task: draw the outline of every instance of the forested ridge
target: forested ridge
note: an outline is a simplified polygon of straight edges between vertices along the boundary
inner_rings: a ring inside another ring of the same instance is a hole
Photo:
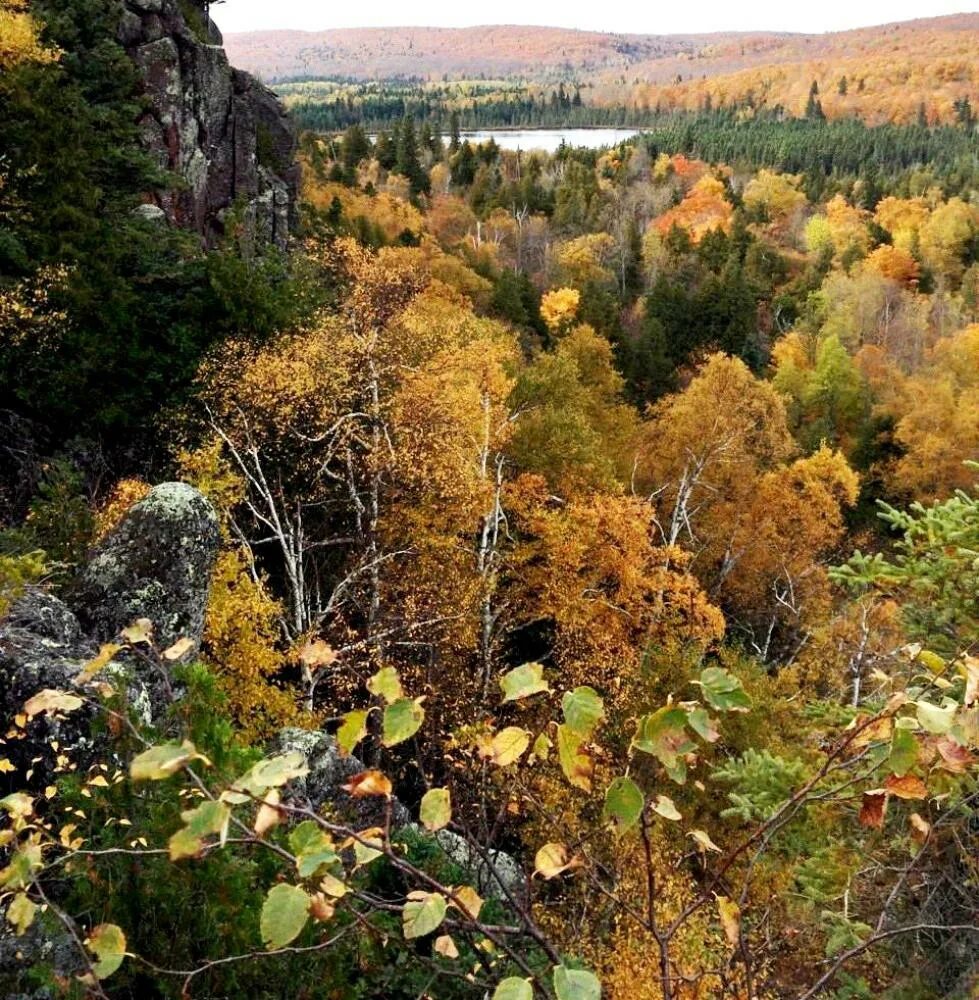
[[[611,149],[518,153],[462,139],[461,86],[314,84],[337,119],[301,137],[301,223],[285,252],[260,240],[244,203],[223,214],[220,246],[145,210],[148,198],[175,185],[144,147],[141,78],[116,36],[123,9],[112,0],[0,0],[0,701],[6,715],[0,748],[0,986],[9,997],[277,997],[613,1000],[969,1000],[979,986],[979,789],[979,216],[974,125],[827,120],[816,86],[799,118],[712,108],[658,115],[645,134]],[[533,105],[576,114],[590,95],[570,86],[536,92]],[[468,90],[496,115],[495,81]]]

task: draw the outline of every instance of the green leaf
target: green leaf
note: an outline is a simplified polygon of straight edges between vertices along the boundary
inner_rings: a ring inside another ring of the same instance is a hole
[[[185,825],[169,839],[169,855],[171,861],[200,856],[204,846],[204,838],[212,834],[219,834],[222,844],[226,838],[231,814],[230,807],[223,801],[205,801],[193,810],[181,812],[181,818]]]
[[[908,773],[916,763],[918,755],[917,741],[913,731],[909,727],[900,725],[903,720],[897,720],[893,729],[888,766],[892,774],[902,776]]]
[[[686,733],[687,712],[678,706],[665,706],[656,712],[640,719],[632,746],[641,751],[656,756],[666,769],[669,776],[680,785],[685,781],[686,767],[683,756],[697,748]]]
[[[533,988],[528,980],[516,977],[510,977],[501,981],[494,992],[492,1000],[533,1000]]]
[[[262,940],[269,949],[277,949],[286,946],[300,934],[307,922],[310,897],[301,887],[285,884],[278,884],[270,889],[263,904],[260,920],[260,928]]]
[[[562,709],[567,726],[575,733],[585,739],[589,738],[604,714],[604,707],[601,697],[589,686],[580,686],[565,694],[562,699]]]
[[[413,736],[420,728],[424,720],[424,712],[419,701],[406,698],[402,698],[392,703],[385,709],[383,719],[383,744],[388,747],[401,743]]]
[[[709,714],[705,709],[698,707],[687,711],[687,720],[691,728],[705,741],[711,743],[715,742],[721,737],[718,729],[716,720],[711,718]]]
[[[553,973],[554,987],[558,1000],[601,1000],[601,985],[596,976],[587,970],[573,970],[563,966],[555,966]]]
[[[85,942],[90,951],[95,955],[96,961],[93,965],[93,972],[99,980],[106,979],[120,967],[125,956],[126,946],[126,940],[123,931],[117,926],[113,924],[101,924],[93,929]]]
[[[750,698],[744,690],[739,679],[723,668],[709,667],[701,672],[699,684],[708,703],[718,711],[748,711],[751,706]]]
[[[371,694],[381,698],[390,705],[403,698],[404,694],[397,670],[392,667],[386,667],[381,669],[367,681],[367,687]]]
[[[451,821],[451,804],[449,788],[434,788],[426,792],[421,801],[420,808],[420,820],[427,830],[434,832],[446,826]]]
[[[153,747],[138,755],[130,764],[130,775],[133,781],[152,780],[162,780],[168,778],[193,760],[201,760],[209,763],[205,757],[197,752],[194,744],[185,740],[182,744],[170,743]]]
[[[409,897],[403,908],[403,931],[405,939],[419,938],[429,934],[440,926],[445,917],[447,906],[445,898],[437,893],[427,893],[418,891],[409,894]]]
[[[527,663],[511,670],[500,679],[500,685],[503,692],[503,703],[524,699],[535,694],[550,691],[549,686],[543,678],[543,666],[538,663]]]
[[[622,834],[638,822],[644,805],[644,795],[638,785],[626,775],[613,780],[607,791],[602,816],[613,823],[616,833]]]
[[[682,819],[682,816],[677,809],[672,799],[662,794],[657,794],[655,800],[652,810],[660,816],[671,821],[678,821]]]
[[[570,783],[586,792],[591,791],[591,778],[594,768],[591,758],[581,750],[584,740],[567,725],[562,724],[557,727],[557,741],[559,761],[563,772]]]
[[[958,706],[953,702],[948,702],[945,706],[940,708],[926,701],[917,701],[916,706],[916,712],[918,721],[927,732],[938,735],[945,735],[952,727]]]
[[[321,867],[335,863],[339,859],[332,839],[314,820],[305,820],[290,832],[288,840],[291,851],[295,855],[298,874],[303,878],[308,878],[314,875]]]
[[[231,786],[231,791],[223,793],[222,798],[226,801],[238,804],[249,801],[253,797],[257,799],[263,799],[270,788],[280,787],[297,778],[305,776],[309,771],[305,757],[299,750],[260,760]]]
[[[369,710],[353,710],[346,714],[336,734],[336,738],[339,749],[343,755],[349,755],[357,744],[367,735],[367,719],[369,714]]]

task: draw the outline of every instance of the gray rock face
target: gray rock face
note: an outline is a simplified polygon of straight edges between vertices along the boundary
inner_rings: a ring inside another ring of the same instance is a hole
[[[278,740],[278,751],[283,752],[299,751],[306,757],[309,768],[309,775],[290,784],[291,796],[304,802],[315,811],[327,806],[341,821],[357,829],[363,829],[384,825],[386,802],[378,797],[352,798],[342,787],[353,776],[365,770],[367,766],[355,756],[342,756],[333,736],[322,732],[292,728],[281,731]],[[392,828],[405,826],[411,819],[407,808],[395,797],[392,802]]]
[[[505,900],[508,894],[519,901],[524,894],[527,886],[526,876],[520,865],[510,854],[494,849],[487,849],[485,858],[480,855],[465,838],[447,829],[441,829],[434,836],[449,858],[457,864],[474,874],[476,891],[487,897]]]
[[[154,197],[170,223],[199,233],[207,246],[214,246],[224,234],[229,213],[236,209],[257,247],[270,244],[284,249],[294,223],[299,181],[295,129],[275,95],[249,74],[232,69],[222,47],[222,37],[197,0],[128,0],[119,25],[119,38],[137,67],[144,84],[146,111],[139,123],[143,143],[163,168],[176,174],[183,183]]]
[[[199,644],[203,629],[209,583],[219,545],[218,519],[210,503],[196,489],[180,482],[159,485],[129,511],[116,531],[96,550],[83,573],[75,603],[81,623],[102,642],[111,640],[124,628],[140,617],[152,620],[156,643],[163,649],[184,636]]]
[[[358,830],[384,824],[385,802],[375,797],[353,799],[341,788],[352,776],[365,770],[366,765],[356,756],[341,756],[335,738],[329,734],[297,728],[290,728],[280,731],[276,750],[283,753],[298,751],[306,757],[310,773],[290,785],[291,796],[317,811],[323,808]],[[526,889],[526,875],[517,860],[503,851],[488,849],[485,858],[463,837],[444,828],[433,835],[448,859],[470,872],[473,885],[483,896],[505,900],[508,894],[520,900]],[[395,797],[392,804],[392,829],[410,827],[421,830],[412,822],[408,808]]]
[[[213,508],[199,492],[184,484],[172,483],[158,486],[128,513],[114,533],[103,543],[84,572],[81,590],[71,598],[73,607],[42,590],[32,587],[15,601],[0,626],[0,713],[7,721],[20,712],[29,698],[45,689],[72,690],[75,677],[98,652],[99,643],[114,639],[122,627],[143,616],[153,621],[156,641],[163,648],[185,635],[198,645],[202,634],[210,576],[218,549],[218,524]],[[29,722],[26,740],[11,740],[4,753],[17,768],[21,786],[28,770],[32,770],[31,787],[42,787],[51,781],[56,762],[53,741],[81,767],[99,749],[92,737],[92,711],[83,709],[56,720],[42,714]],[[159,702],[161,678],[136,659],[127,660],[124,652],[105,671],[110,681],[124,673],[132,706],[149,723]]]

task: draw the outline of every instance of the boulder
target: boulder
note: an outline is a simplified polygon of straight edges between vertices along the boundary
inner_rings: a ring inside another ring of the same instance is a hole
[[[155,641],[162,650],[184,636],[192,640],[197,648],[203,632],[209,584],[219,546],[219,524],[214,508],[199,491],[184,483],[167,483],[157,486],[128,512],[116,530],[96,549],[82,574],[74,603],[81,622],[101,643],[114,639],[120,630],[141,617],[152,621]]]
[[[342,756],[334,737],[324,732],[290,728],[279,733],[277,750],[282,753],[300,751],[306,758],[310,773],[304,778],[299,779],[289,785],[289,796],[315,811],[326,809],[341,822],[359,830],[384,825],[387,805],[383,798],[377,797],[352,798],[342,787],[353,776],[367,769],[360,759],[352,755]],[[394,796],[391,806],[392,810],[391,820],[392,828],[404,827],[411,819],[406,807]]]
[[[435,834],[435,838],[449,859],[472,874],[475,888],[484,897],[506,900],[508,895],[519,901],[526,892],[527,884],[526,876],[521,866],[512,856],[502,851],[490,848],[485,851],[485,858],[463,837],[448,829],[442,829]]]

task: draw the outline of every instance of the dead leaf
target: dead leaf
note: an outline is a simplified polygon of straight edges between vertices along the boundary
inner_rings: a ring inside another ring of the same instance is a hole
[[[367,770],[351,777],[347,784],[343,785],[343,790],[355,798],[374,796],[390,797],[392,793],[392,784],[389,778],[381,772],[376,770]]]
[[[300,661],[312,671],[331,665],[338,659],[338,655],[327,642],[320,639],[307,642],[301,649],[299,655]]]
[[[911,837],[916,843],[921,844],[925,842],[930,834],[931,826],[919,813],[912,813],[910,817],[911,833]]]
[[[875,789],[864,792],[859,818],[860,824],[865,827],[879,829],[883,828],[888,796],[886,789]]]
[[[886,780],[884,787],[886,791],[898,798],[909,800],[921,800],[926,798],[928,794],[927,787],[921,779],[910,774],[899,777],[891,774]]]
[[[195,644],[193,640],[187,637],[184,637],[179,639],[163,653],[163,657],[170,662],[179,660],[194,648]]]
[[[732,948],[737,947],[740,939],[741,914],[739,905],[733,900],[725,896],[717,895],[716,900],[722,926],[726,937]]]
[[[434,950],[437,954],[449,959],[453,959],[458,958],[459,953],[454,941],[450,935],[442,935],[437,937],[434,943]]]
[[[689,832],[687,835],[693,838],[703,851],[709,851],[721,853],[721,849],[716,845],[705,831],[697,829]]]

